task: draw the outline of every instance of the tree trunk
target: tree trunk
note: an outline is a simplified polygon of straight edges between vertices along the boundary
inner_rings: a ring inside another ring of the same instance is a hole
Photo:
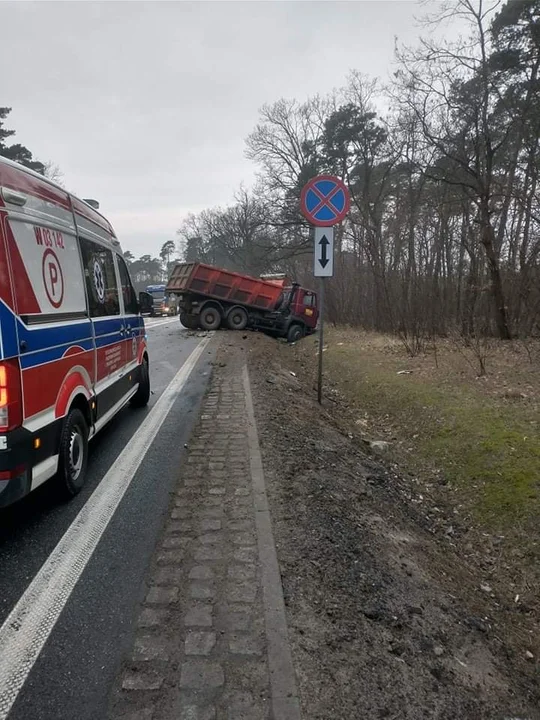
[[[508,323],[507,314],[498,257],[495,247],[495,233],[487,210],[484,206],[482,214],[481,241],[485,249],[490,279],[494,317],[498,335],[500,339],[507,340],[511,339],[511,335]]]

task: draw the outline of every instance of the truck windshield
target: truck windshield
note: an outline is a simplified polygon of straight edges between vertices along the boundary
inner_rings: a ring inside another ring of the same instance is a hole
[[[154,299],[163,299],[165,296],[165,287],[161,288],[158,288],[150,287],[146,289],[146,292],[150,294]]]

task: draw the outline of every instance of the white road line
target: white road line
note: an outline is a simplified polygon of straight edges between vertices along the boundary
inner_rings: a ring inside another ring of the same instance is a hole
[[[148,329],[152,329],[152,328],[167,324],[175,321],[176,320],[181,328],[179,321],[175,318],[167,318],[167,319],[154,322],[153,323],[145,322],[145,327]]]
[[[203,340],[191,354],[157,401],[143,423],[120,454],[18,602],[0,629],[0,720],[6,720],[9,712],[83,571],[91,557],[150,446],[210,340]]]

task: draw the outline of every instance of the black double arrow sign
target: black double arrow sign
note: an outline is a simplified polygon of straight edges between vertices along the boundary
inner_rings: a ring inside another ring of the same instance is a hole
[[[318,244],[321,246],[320,256],[317,260],[324,269],[330,261],[327,254],[327,250],[330,243],[326,236],[327,235],[323,235]]]

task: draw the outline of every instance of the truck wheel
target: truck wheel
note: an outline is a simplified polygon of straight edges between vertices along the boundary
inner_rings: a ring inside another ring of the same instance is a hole
[[[248,315],[245,309],[241,307],[233,307],[230,311],[227,316],[227,323],[228,327],[232,330],[244,330],[248,323]]]
[[[130,401],[131,406],[135,408],[141,408],[146,406],[149,401],[151,392],[150,389],[150,383],[148,361],[144,358],[140,367],[139,384],[137,391],[133,396]]]
[[[63,495],[70,498],[78,494],[84,485],[88,458],[88,426],[82,411],[74,407],[68,414],[65,420],[60,442],[59,453],[59,467],[57,477],[58,484]]]
[[[292,343],[296,342],[302,339],[304,335],[304,330],[302,326],[298,324],[294,324],[290,326],[287,335],[287,342]]]
[[[198,316],[189,314],[181,311],[180,316],[180,321],[183,326],[189,330],[196,330],[199,325],[199,320]]]
[[[216,330],[220,327],[221,321],[221,315],[218,309],[215,307],[209,306],[211,307],[204,308],[200,316],[200,324],[203,329],[207,331],[212,331]]]

